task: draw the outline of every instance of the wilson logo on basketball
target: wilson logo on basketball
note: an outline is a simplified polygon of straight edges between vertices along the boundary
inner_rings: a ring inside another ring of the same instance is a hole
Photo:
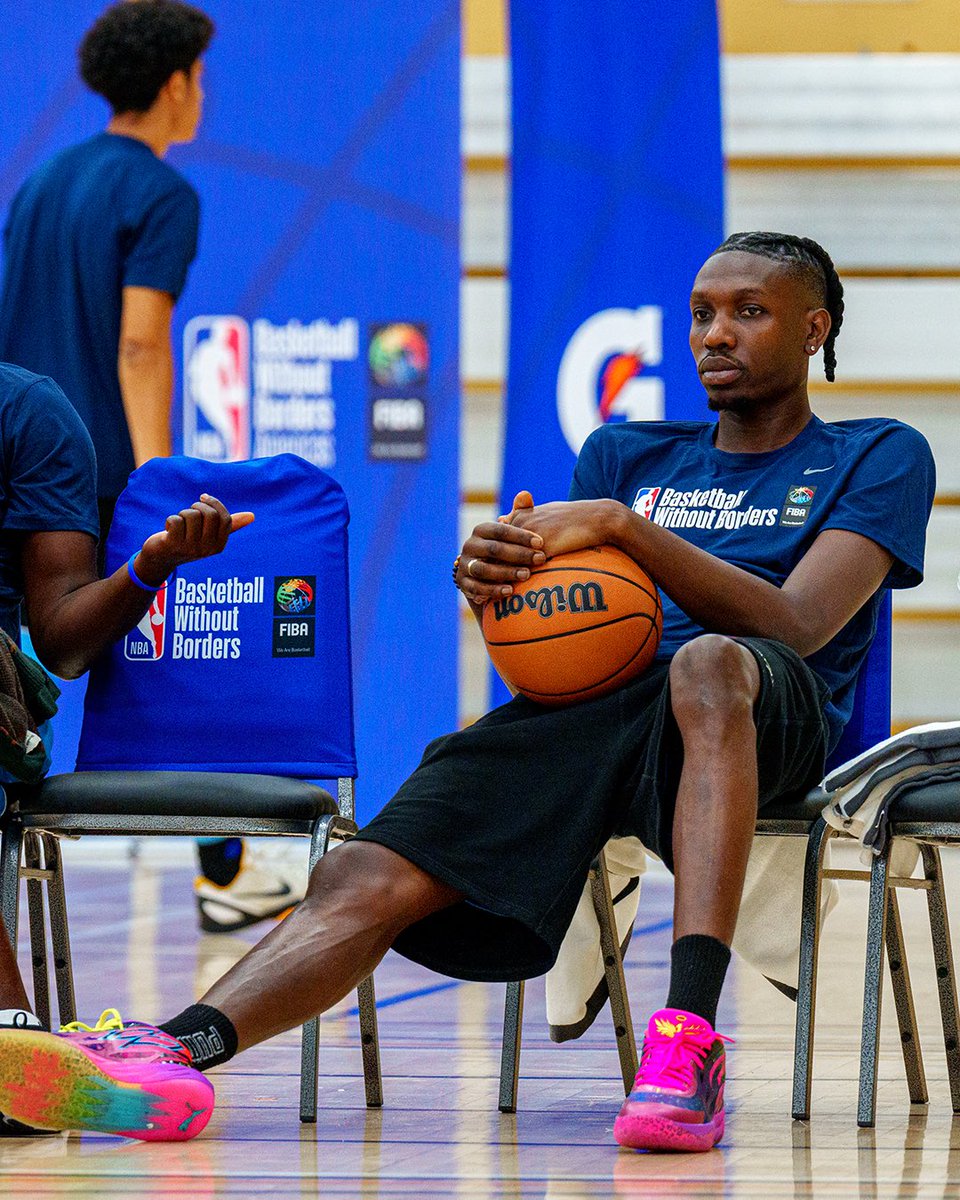
[[[601,585],[595,582],[571,583],[566,589],[560,585],[529,590],[522,595],[514,594],[504,599],[494,602],[494,614],[497,621],[523,612],[525,608],[535,611],[541,618],[550,618],[555,612],[590,613],[604,612],[608,610]]]

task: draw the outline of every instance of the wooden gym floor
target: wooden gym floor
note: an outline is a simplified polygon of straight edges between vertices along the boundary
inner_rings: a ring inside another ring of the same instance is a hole
[[[928,1107],[909,1109],[889,995],[886,999],[877,1128],[857,1130],[855,1113],[865,887],[847,883],[827,929],[821,980],[813,1120],[794,1124],[789,1117],[793,1006],[744,965],[733,966],[718,1027],[738,1040],[729,1057],[727,1133],[721,1147],[706,1155],[652,1156],[617,1150],[610,1137],[621,1094],[607,1011],[581,1041],[556,1047],[545,1034],[542,982],[529,986],[518,1114],[503,1117],[496,1108],[503,987],[447,981],[391,955],[377,974],[386,1101],[381,1112],[364,1108],[355,1017],[348,1002],[324,1020],[321,1054],[320,1117],[317,1126],[301,1126],[297,1120],[298,1036],[291,1033],[247,1053],[215,1072],[218,1108],[206,1132],[190,1144],[150,1145],[93,1135],[0,1141],[0,1190],[5,1197],[289,1198],[527,1198],[687,1197],[960,1198],[960,1123],[950,1113],[922,895],[901,894],[931,1099]],[[67,880],[81,1016],[93,1022],[102,1007],[117,1005],[126,1016],[157,1021],[175,1012],[242,953],[255,935],[203,937],[196,931],[189,871],[182,851],[168,864],[150,852],[131,869],[121,855],[96,866],[91,838],[81,848],[67,847]],[[654,874],[645,882],[638,932],[629,951],[627,975],[638,1031],[665,994],[671,891],[668,877]],[[945,864],[949,886],[957,859],[947,854]],[[285,854],[306,849],[287,843]]]

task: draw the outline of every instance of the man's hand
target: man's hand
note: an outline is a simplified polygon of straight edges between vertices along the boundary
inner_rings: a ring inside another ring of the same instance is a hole
[[[221,553],[231,533],[250,524],[255,519],[252,512],[229,513],[221,501],[204,493],[191,507],[167,518],[164,530],[148,537],[134,562],[134,572],[146,583],[159,587],[179,565]]]
[[[492,597],[512,594],[514,583],[526,580],[532,568],[546,561],[541,537],[511,524],[512,519],[524,511],[532,511],[533,501],[529,492],[520,492],[515,499],[511,513],[499,517],[496,522],[484,522],[476,527],[461,549],[457,581],[459,587],[476,611]]]
[[[510,517],[511,524],[540,537],[547,557],[551,558],[557,555],[604,544],[612,540],[616,510],[623,507],[616,501],[601,499],[549,503],[536,507],[515,507]]]

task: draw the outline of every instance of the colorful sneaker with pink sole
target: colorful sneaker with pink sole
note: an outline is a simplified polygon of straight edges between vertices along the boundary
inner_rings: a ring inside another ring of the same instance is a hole
[[[153,1026],[138,1022],[124,1024],[115,1009],[106,1011],[95,1028],[75,1024],[56,1034],[30,1029],[0,1029],[0,1111],[17,1120],[42,1129],[104,1132],[147,1141],[179,1141],[194,1138],[207,1124],[214,1108],[214,1088],[208,1079],[192,1067],[190,1051],[178,1039]]]
[[[624,1102],[614,1125],[614,1138],[621,1146],[641,1150],[678,1151],[707,1151],[719,1142],[724,1132],[724,1118],[725,1042],[732,1040],[718,1035],[706,1021],[695,1015],[676,1009],[661,1009],[650,1018],[634,1088]]]

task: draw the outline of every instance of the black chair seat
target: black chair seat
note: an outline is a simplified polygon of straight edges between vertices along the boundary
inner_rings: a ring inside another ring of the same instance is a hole
[[[758,823],[768,820],[777,821],[795,821],[813,823],[819,818],[825,803],[822,793],[815,791],[794,800],[785,801],[780,800],[763,808],[758,815]]]
[[[325,789],[305,780],[258,774],[224,774],[208,772],[106,771],[55,775],[36,788],[8,787],[8,794],[17,804],[22,815],[64,815],[147,816],[157,818],[180,818],[221,816],[306,821],[338,813],[337,804]]]
[[[960,781],[955,779],[940,782],[928,783],[907,790],[893,802],[891,813],[891,823],[895,826],[900,823],[913,822],[960,822]]]

